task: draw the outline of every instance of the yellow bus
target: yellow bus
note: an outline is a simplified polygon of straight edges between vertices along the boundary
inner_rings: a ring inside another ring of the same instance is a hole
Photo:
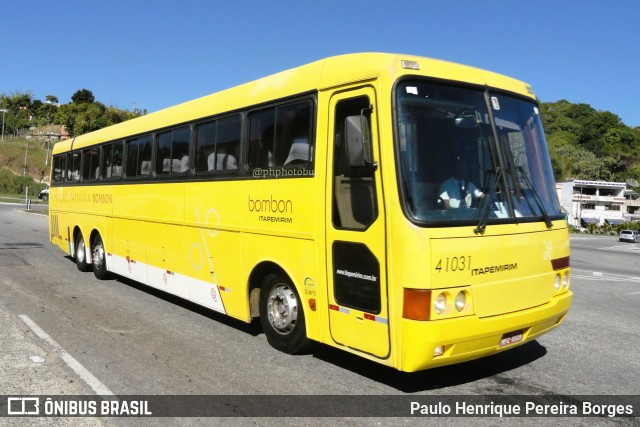
[[[486,356],[529,342],[561,324],[571,305],[568,230],[558,199],[536,99],[529,85],[501,75],[466,66],[410,55],[363,53],[331,57],[59,143],[54,147],[50,201],[50,241],[74,258],[80,271],[92,270],[100,280],[113,275],[127,277],[246,322],[259,317],[269,344],[286,353],[302,353],[313,340],[404,371],[411,372]]]

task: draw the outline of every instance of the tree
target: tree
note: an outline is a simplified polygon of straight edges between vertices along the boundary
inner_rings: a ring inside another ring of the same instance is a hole
[[[36,115],[40,120],[44,124],[54,124],[54,118],[58,108],[56,104],[45,103],[40,106],[36,112]]]
[[[5,115],[5,135],[15,133],[22,129],[26,129],[34,124],[31,121],[34,115],[32,108],[32,103],[33,95],[28,92],[16,92],[10,95],[2,95],[0,98],[0,105],[9,111]]]
[[[132,112],[124,110],[120,110],[116,108],[112,107],[107,107],[105,113],[110,123],[111,124],[115,124],[129,120],[139,116],[139,114]]]
[[[74,93],[71,98],[73,103],[75,104],[79,104],[88,103],[90,104],[95,102],[95,98],[93,94],[90,90],[84,89],[80,89]]]
[[[64,125],[71,136],[76,136],[106,127],[110,124],[99,104],[93,103],[73,103],[63,105],[57,110],[54,121]]]
[[[66,129],[73,137],[96,130],[100,129],[107,126],[125,121],[137,116],[133,113],[116,109],[112,107],[106,107],[100,102],[73,104],[72,103],[63,105],[56,109],[54,122],[65,125]]]
[[[29,92],[17,92],[10,95],[0,94],[0,107],[8,110],[5,116],[5,135],[25,132],[30,126],[64,125],[71,135],[75,136],[128,120],[139,115],[125,110],[121,110],[111,107],[107,108],[104,104],[95,101],[93,93],[85,88],[75,92],[69,104],[59,105],[58,97],[47,94],[45,103],[37,99]]]

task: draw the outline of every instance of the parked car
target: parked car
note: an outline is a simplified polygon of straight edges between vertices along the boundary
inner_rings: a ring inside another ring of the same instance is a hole
[[[623,242],[624,241],[633,243],[637,243],[640,242],[640,234],[638,231],[632,230],[622,230],[620,233],[619,237],[619,241]]]
[[[46,188],[39,193],[38,198],[44,201],[48,201],[49,195],[49,188]]]

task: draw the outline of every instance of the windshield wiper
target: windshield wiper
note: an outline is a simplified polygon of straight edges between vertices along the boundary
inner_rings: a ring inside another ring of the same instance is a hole
[[[508,178],[505,172],[504,159],[502,152],[503,150],[500,144],[499,136],[496,125],[495,117],[492,110],[492,103],[490,97],[489,87],[485,86],[484,97],[487,110],[487,115],[491,130],[491,137],[488,138],[488,143],[493,164],[495,169],[488,172],[495,176],[488,195],[485,195],[486,202],[482,207],[479,224],[474,230],[474,233],[481,234],[485,231],[488,219],[489,211],[494,195],[500,182],[504,191],[507,191],[509,187],[508,182]],[[510,216],[513,216],[514,209],[511,197],[506,197],[507,208]]]
[[[527,187],[531,190],[534,200],[540,211],[545,223],[548,228],[552,228],[552,223],[550,218],[538,193],[533,186],[528,176],[525,172],[523,166],[519,166],[515,169],[520,173],[524,180]],[[523,196],[530,206],[526,193],[522,192]]]
[[[534,188],[528,176],[525,172],[523,166],[516,166],[512,151],[505,140],[500,140],[498,144],[506,160],[509,175],[508,177],[515,192],[515,196],[518,200],[521,198],[525,200],[529,208],[533,213],[535,211],[520,183],[518,173],[520,173],[527,188],[531,190],[534,200],[537,205],[547,227],[547,228],[551,228],[552,224],[549,216],[537,192]],[[511,213],[512,216],[516,216],[515,209]],[[511,195],[509,191],[509,199],[511,199]],[[510,208],[513,204],[509,204]]]
[[[486,228],[487,223],[489,214],[489,210],[492,203],[493,198],[495,195],[499,180],[503,173],[503,168],[496,168],[497,172],[495,170],[491,170],[487,171],[488,175],[493,177],[489,191],[482,199],[483,201],[482,208],[480,214],[480,220],[477,226],[474,230],[474,233],[479,234],[483,234]]]
[[[498,186],[501,185],[504,193],[502,202],[506,204],[508,215],[513,218],[517,216],[511,192],[512,187],[517,199],[524,199],[531,211],[535,211],[528,197],[520,184],[518,174],[521,174],[526,185],[530,189],[536,204],[548,228],[553,227],[550,218],[539,195],[533,187],[531,181],[521,166],[516,166],[513,155],[506,141],[500,139],[490,97],[489,87],[486,87],[484,93],[488,119],[490,124],[493,138],[489,138],[489,146],[495,170],[488,171],[494,178],[489,191],[485,196],[485,202],[482,208],[478,225],[473,232],[477,234],[485,233],[490,208]]]

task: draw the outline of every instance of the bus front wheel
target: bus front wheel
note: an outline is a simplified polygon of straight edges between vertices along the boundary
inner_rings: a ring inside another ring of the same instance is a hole
[[[309,343],[306,333],[304,313],[301,300],[291,282],[276,274],[269,274],[262,282],[260,294],[260,320],[269,344],[278,350],[290,354],[298,354],[305,351]]]
[[[104,280],[109,278],[109,273],[107,269],[106,262],[106,253],[104,249],[104,244],[99,234],[93,239],[92,250],[92,266],[95,277],[100,280]]]

